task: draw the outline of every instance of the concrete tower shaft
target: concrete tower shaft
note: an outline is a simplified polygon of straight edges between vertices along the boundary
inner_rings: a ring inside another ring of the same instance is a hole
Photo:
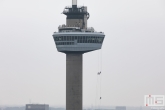
[[[82,103],[83,105],[82,98],[82,89],[83,85],[82,76],[83,78],[82,73],[83,59],[83,55],[81,54],[75,54],[77,53],[69,54],[70,53],[66,54],[66,110],[82,110]]]

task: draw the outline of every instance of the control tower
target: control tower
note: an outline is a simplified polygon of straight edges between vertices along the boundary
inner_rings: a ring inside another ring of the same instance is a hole
[[[58,32],[54,32],[53,37],[58,51],[66,54],[66,110],[82,110],[82,106],[83,92],[82,94],[83,88],[83,67],[83,55],[84,53],[96,50],[101,49],[103,41],[105,36],[103,32],[96,32],[93,27],[87,27],[87,20],[89,19],[90,15],[87,10],[87,6],[77,6],[77,0],[72,0],[72,6],[66,6],[64,10],[63,9],[63,14],[66,15],[66,24],[60,25],[58,28]]]

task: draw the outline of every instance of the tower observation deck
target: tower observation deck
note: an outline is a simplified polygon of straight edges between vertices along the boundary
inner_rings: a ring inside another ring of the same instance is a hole
[[[82,110],[82,84],[83,86],[82,79],[82,71],[83,59],[83,55],[84,53],[96,50],[101,49],[103,42],[105,36],[103,32],[96,32],[93,27],[87,27],[87,20],[89,19],[90,15],[87,10],[87,6],[77,6],[77,0],[72,0],[72,6],[66,6],[63,11],[62,13],[67,16],[66,17],[66,24],[60,25],[58,28],[58,32],[54,32],[53,37],[58,51],[66,54],[66,110]]]

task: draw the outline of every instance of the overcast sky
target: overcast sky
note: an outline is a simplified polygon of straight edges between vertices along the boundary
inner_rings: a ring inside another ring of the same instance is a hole
[[[97,72],[101,70],[102,71],[101,84],[101,106],[108,106],[122,105],[133,106],[143,106],[143,98],[145,94],[165,95],[165,0],[78,0],[78,5],[83,5],[88,6],[88,10],[91,16],[88,22],[88,27],[93,27],[98,31],[103,31],[106,36],[103,44],[102,51],[96,51],[84,54],[83,69],[83,106],[99,106],[99,96],[96,97],[96,93],[100,94],[100,89],[96,89],[97,82]],[[56,32],[59,25],[65,24],[66,16],[61,14],[65,6],[71,5],[72,1],[70,0],[0,0],[0,106],[5,105],[24,105],[30,102],[35,103],[46,103],[51,105],[49,106],[65,106],[66,68],[66,58],[65,54],[57,52],[52,35],[55,30]]]

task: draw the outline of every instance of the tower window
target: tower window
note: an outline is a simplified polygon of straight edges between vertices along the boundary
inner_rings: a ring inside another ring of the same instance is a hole
[[[72,41],[74,41],[74,36],[72,36]]]
[[[64,41],[66,41],[66,36],[64,36]]]

